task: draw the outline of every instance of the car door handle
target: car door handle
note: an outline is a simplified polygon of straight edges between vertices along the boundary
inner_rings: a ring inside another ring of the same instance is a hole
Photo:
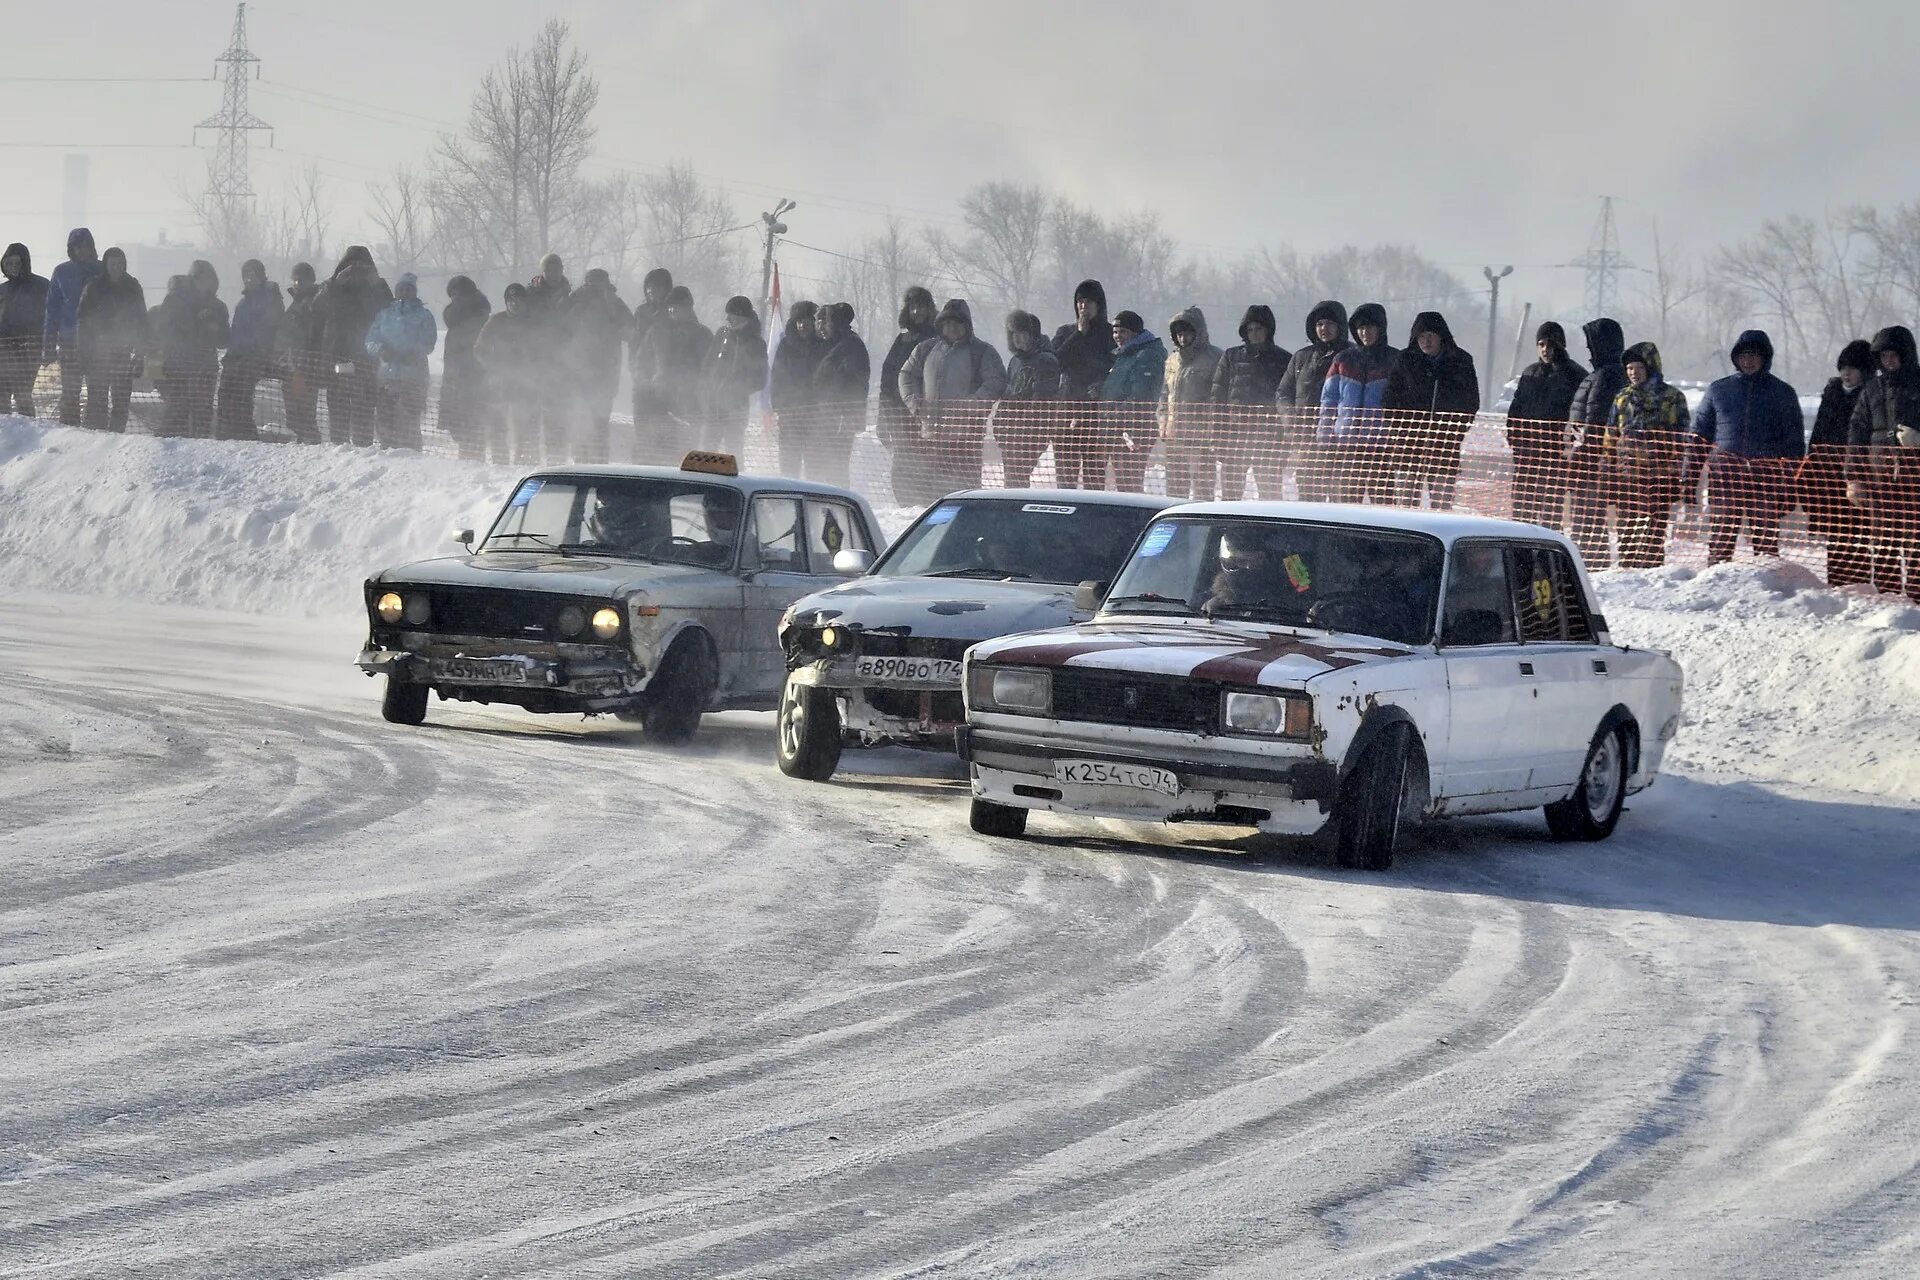
[[[1522,676],[1532,676],[1535,674],[1532,662],[1519,662],[1519,671]]]
[[[1606,662],[1601,660],[1596,660],[1592,663],[1594,674],[1604,675],[1608,674],[1608,666]]]

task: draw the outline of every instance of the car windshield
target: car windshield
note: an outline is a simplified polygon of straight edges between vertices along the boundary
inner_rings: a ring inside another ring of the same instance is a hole
[[[878,576],[939,576],[1028,581],[1062,584],[1110,580],[1141,531],[1156,513],[1152,508],[1098,502],[1090,499],[1055,502],[1011,499],[951,499],[938,504],[907,531],[872,572]]]
[[[1427,535],[1290,520],[1218,517],[1157,519],[1116,581],[1104,608],[1111,613],[1229,618],[1366,635],[1408,645],[1431,641],[1443,559],[1441,542]]]
[[[691,480],[639,477],[539,476],[526,479],[514,493],[481,546],[480,552],[544,550],[724,568],[732,565],[742,509],[742,495],[732,488]]]

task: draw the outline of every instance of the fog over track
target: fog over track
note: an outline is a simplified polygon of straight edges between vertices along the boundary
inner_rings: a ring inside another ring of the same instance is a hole
[[[857,774],[823,787],[777,774],[770,716],[713,716],[690,750],[653,748],[625,726],[432,704],[424,729],[383,724],[374,686],[351,669],[355,627],[18,592],[0,595],[0,867],[0,1276],[984,1276],[1910,1276],[1919,1266],[1919,897],[1911,886],[1920,814],[1901,801],[1686,770],[1638,798],[1610,844],[1554,846],[1536,817],[1449,822],[1422,836],[1390,874],[1339,872],[1312,843],[1036,819],[1034,840],[998,843],[968,833],[957,764],[901,752],[848,757]]]

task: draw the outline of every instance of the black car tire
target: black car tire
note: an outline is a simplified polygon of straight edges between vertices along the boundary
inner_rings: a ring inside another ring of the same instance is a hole
[[[649,739],[665,743],[682,743],[691,739],[697,731],[702,716],[711,698],[717,675],[706,645],[699,637],[687,636],[675,642],[648,688],[640,709],[640,718]]]
[[[784,686],[777,714],[776,750],[779,769],[788,776],[821,783],[831,779],[837,769],[843,743],[841,722],[837,702],[831,691],[808,685],[796,684],[790,677]]]
[[[1007,806],[976,798],[971,801],[969,820],[972,831],[983,835],[1002,838],[1019,838],[1025,835],[1029,811],[1023,808]]]
[[[1621,726],[1609,724],[1596,734],[1582,767],[1579,783],[1571,797],[1544,807],[1549,832],[1557,840],[1565,842],[1595,842],[1607,839],[1614,832],[1623,811],[1628,777],[1628,742]]]
[[[1338,832],[1337,858],[1342,867],[1379,872],[1390,868],[1399,840],[1413,765],[1412,728],[1405,723],[1387,725],[1342,783],[1336,809]]]
[[[393,675],[388,675],[382,701],[382,713],[385,720],[392,723],[413,726],[421,725],[426,717],[430,687],[423,683],[401,681]]]

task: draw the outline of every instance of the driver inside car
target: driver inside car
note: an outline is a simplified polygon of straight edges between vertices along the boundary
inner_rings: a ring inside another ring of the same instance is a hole
[[[594,511],[587,522],[587,529],[595,543],[617,550],[643,554],[668,532],[657,505],[637,500],[630,494],[612,491],[597,495]]]
[[[1303,621],[1316,598],[1312,570],[1305,557],[1290,546],[1283,532],[1277,529],[1248,527],[1228,530],[1221,535],[1218,554],[1219,567],[1202,610],[1210,614],[1223,611],[1256,610]]]

